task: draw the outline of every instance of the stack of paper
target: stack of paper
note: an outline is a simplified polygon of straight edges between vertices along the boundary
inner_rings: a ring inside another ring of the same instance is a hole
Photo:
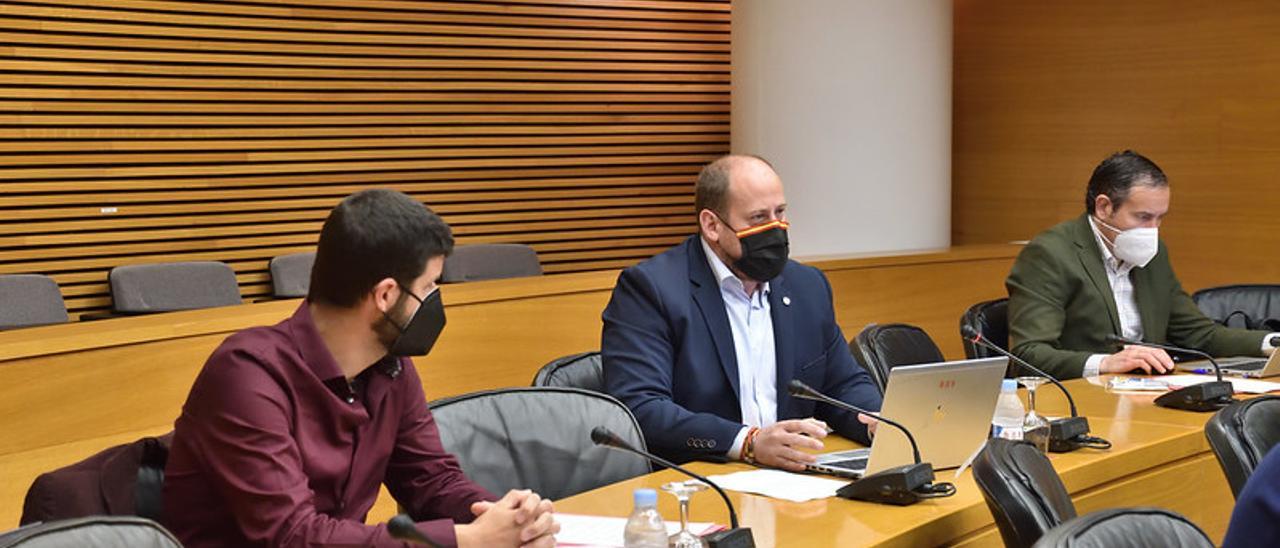
[[[1175,389],[1216,380],[1216,375],[1206,375],[1180,374],[1176,375],[1155,377],[1112,377],[1108,383],[1108,388],[1117,391],[1161,391]],[[1280,383],[1255,379],[1228,377],[1224,376],[1224,380],[1231,382],[1235,392],[1240,393],[1262,394],[1280,390]]]
[[[833,497],[838,489],[847,484],[847,480],[838,480],[777,470],[764,469],[711,476],[708,479],[725,489],[755,494],[797,502]]]

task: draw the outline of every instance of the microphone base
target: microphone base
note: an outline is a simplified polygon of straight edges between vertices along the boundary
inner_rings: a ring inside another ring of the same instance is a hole
[[[738,528],[722,530],[700,537],[705,541],[708,548],[755,548],[754,538],[750,528],[740,527]]]
[[[1185,387],[1164,394],[1155,399],[1155,405],[1168,408],[1199,412],[1207,412],[1216,411],[1234,402],[1234,390],[1232,384],[1228,381],[1213,381]]]
[[[1054,420],[1050,422],[1050,430],[1049,451],[1056,453],[1070,452],[1082,446],[1076,442],[1079,437],[1089,434],[1088,420],[1084,417],[1069,417]]]
[[[894,467],[866,476],[839,489],[836,494],[842,498],[902,506],[914,504],[924,498],[921,493],[934,479],[933,467],[928,463],[918,463]]]

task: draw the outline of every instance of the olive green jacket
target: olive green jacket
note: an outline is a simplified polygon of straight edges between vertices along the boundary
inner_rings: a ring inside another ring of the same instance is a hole
[[[1008,310],[1010,345],[1016,355],[1060,378],[1079,378],[1090,355],[1114,353],[1119,348],[1106,341],[1107,334],[1121,334],[1120,322],[1099,246],[1085,214],[1076,219],[1062,223],[1038,235],[1019,255],[1006,281],[1010,297]],[[1216,356],[1260,355],[1263,338],[1268,332],[1228,329],[1206,318],[1182,288],[1172,269],[1167,250],[1161,241],[1156,255],[1146,267],[1133,269],[1130,274],[1146,341],[1199,349]]]

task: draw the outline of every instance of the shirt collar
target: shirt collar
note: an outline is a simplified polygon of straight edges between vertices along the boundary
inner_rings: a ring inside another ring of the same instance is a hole
[[[309,302],[304,299],[289,321],[289,327],[295,343],[306,364],[320,380],[328,380],[337,377],[345,377],[333,356],[321,338],[310,312]]]
[[[1088,219],[1089,223],[1101,252],[1104,264],[1110,269],[1122,274],[1127,272],[1132,269],[1134,265],[1127,263],[1116,258],[1108,246],[1105,239],[1102,234],[1098,225],[1094,219],[1093,215],[1088,215]]]
[[[745,287],[741,280],[732,271],[714,252],[705,238],[699,235],[699,239],[712,272],[716,279],[719,286],[723,289],[727,284],[731,287],[745,294]],[[760,287],[763,296],[767,297],[771,290],[769,282],[764,282]]]
[[[343,372],[321,337],[310,312],[309,303],[305,298],[288,322],[291,335],[306,365],[311,369],[313,374],[338,396],[344,398],[352,395],[353,389],[352,383],[348,383]],[[393,379],[399,376],[403,368],[399,359],[388,355],[364,370],[353,382],[357,384],[362,384],[371,370],[375,370]]]

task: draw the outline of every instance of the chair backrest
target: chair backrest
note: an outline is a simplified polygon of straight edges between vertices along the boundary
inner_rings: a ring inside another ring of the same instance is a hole
[[[56,282],[47,276],[30,274],[0,276],[0,319],[0,329],[5,329],[63,323],[69,319],[63,298]]]
[[[1250,476],[1271,448],[1280,442],[1280,396],[1263,396],[1234,403],[1218,411],[1205,425],[1205,434],[1226,476],[1234,496],[1238,496]]]
[[[1246,284],[1219,286],[1202,289],[1194,293],[1192,297],[1195,303],[1205,315],[1216,322],[1235,327],[1244,327],[1254,329],[1280,330],[1280,285],[1264,284]]]
[[[134,516],[90,516],[86,517],[32,524],[0,535],[0,548],[72,548],[87,547],[110,548],[182,548],[181,543],[168,531],[152,520]]]
[[[597,351],[590,351],[562,357],[552,361],[540,368],[533,379],[532,386],[553,387],[566,387],[577,388],[599,392],[605,392],[601,353]]]
[[[234,271],[225,263],[209,261],[197,261],[119,266],[113,268],[109,275],[114,311],[125,314],[141,314],[237,305],[242,303],[238,285]]]
[[[312,268],[315,260],[315,252],[304,252],[277,256],[269,260],[269,269],[271,276],[274,298],[288,298],[305,297],[308,293]]]
[[[1002,298],[978,303],[968,308],[962,316],[960,323],[961,328],[967,325],[979,332],[985,339],[1004,349],[1009,349],[1007,312],[1008,298]],[[966,357],[970,359],[998,357],[997,353],[984,347],[975,344],[962,335]]]
[[[896,324],[870,324],[861,331],[850,344],[850,349],[869,372],[883,393],[889,377],[889,370],[898,366],[941,362],[945,360],[940,350],[924,330],[916,326],[894,323]]]
[[[38,476],[26,494],[20,523],[25,524],[98,515],[133,515],[159,520],[162,507],[163,476],[172,437],[171,433],[158,437],[146,437],[130,443],[111,447],[74,464]]]
[[[989,440],[972,465],[973,475],[994,518],[1005,546],[1015,548],[1031,546],[1047,531],[1076,516],[1076,510],[1061,480],[1047,458],[1029,443],[994,438]]]
[[[649,472],[647,461],[636,455],[595,445],[590,438],[590,431],[597,426],[608,428],[637,448],[644,448],[643,434],[627,406],[606,394],[571,388],[534,387],[500,389],[451,397],[431,404],[444,447],[456,456],[468,478],[496,494],[523,488],[533,489],[542,496],[557,499]]]
[[[441,279],[442,283],[453,283],[541,275],[543,272],[536,253],[533,248],[522,244],[476,244],[456,247],[451,255],[445,259]]]
[[[1033,545],[1037,548],[1209,548],[1215,545],[1200,528],[1178,513],[1162,509],[1137,507],[1102,510],[1072,519],[1050,530]]]

